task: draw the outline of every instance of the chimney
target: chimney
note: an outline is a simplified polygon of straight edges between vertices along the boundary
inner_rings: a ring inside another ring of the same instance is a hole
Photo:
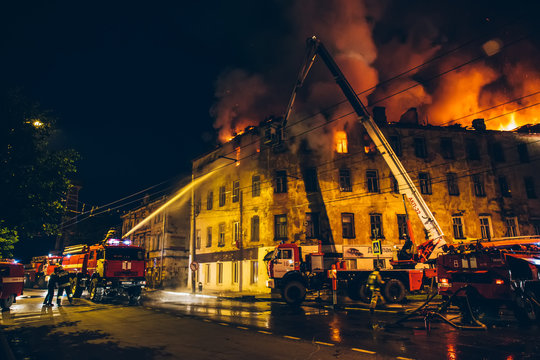
[[[399,122],[402,123],[418,125],[418,115],[416,107],[412,107],[407,110],[400,118]]]
[[[379,125],[386,125],[387,123],[387,119],[385,111],[385,107],[381,107],[377,106],[373,108],[373,118],[375,122]]]
[[[472,121],[472,125],[475,130],[480,131],[486,131],[486,126],[484,120],[484,119],[479,118],[481,119],[475,119]]]

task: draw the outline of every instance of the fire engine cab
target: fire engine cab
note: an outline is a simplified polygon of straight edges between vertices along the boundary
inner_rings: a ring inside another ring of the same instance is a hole
[[[140,297],[141,291],[145,284],[145,270],[144,251],[141,247],[132,245],[130,240],[108,239],[102,243],[94,245],[73,245],[65,248],[62,266],[71,274],[72,290],[74,297],[80,297],[85,288],[88,292],[90,299],[97,302],[107,298],[122,296],[128,296],[130,303],[137,303]]]

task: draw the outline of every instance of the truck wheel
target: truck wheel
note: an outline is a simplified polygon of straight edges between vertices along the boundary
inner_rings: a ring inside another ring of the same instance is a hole
[[[365,283],[361,285],[359,293],[360,297],[360,300],[365,303],[370,303],[371,301],[372,292],[371,291],[368,284],[366,283]]]
[[[514,304],[514,314],[517,320],[523,323],[531,323],[538,320],[538,310],[535,305],[530,299],[525,297],[520,296],[515,299]]]
[[[304,301],[306,294],[306,287],[299,281],[291,281],[286,283],[282,290],[282,297],[289,305],[296,306],[300,305]]]
[[[400,280],[396,279],[391,279],[387,281],[384,290],[384,296],[389,303],[398,303],[402,301],[405,297],[405,286]]]
[[[98,286],[98,280],[97,278],[93,278],[90,284],[89,293],[89,297],[91,301],[95,302],[99,302],[101,299],[100,292]]]
[[[4,310],[9,310],[10,306],[14,303],[15,299],[15,295],[12,294],[7,297],[9,298],[4,299],[0,299],[0,307]]]

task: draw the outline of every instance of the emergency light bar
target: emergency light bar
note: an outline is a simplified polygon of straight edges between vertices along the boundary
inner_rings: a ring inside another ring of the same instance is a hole
[[[106,244],[115,246],[123,244],[128,246],[132,244],[131,240],[127,239],[123,240],[117,239],[109,239]]]

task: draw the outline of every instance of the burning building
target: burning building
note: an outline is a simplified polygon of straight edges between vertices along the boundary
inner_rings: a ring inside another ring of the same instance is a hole
[[[397,183],[361,125],[355,121],[328,124],[318,128],[313,126],[305,131],[291,131],[292,125],[285,128],[279,120],[266,120],[257,127],[250,127],[217,149],[193,160],[193,179],[212,172],[212,176],[193,192],[192,233],[192,260],[199,264],[193,280],[202,283],[205,289],[264,292],[266,276],[264,256],[280,242],[294,242],[300,245],[316,245],[319,241],[340,251],[343,245],[371,245],[373,238],[380,238],[384,247],[400,248],[407,233],[406,214],[411,214],[412,229],[417,243],[424,242],[424,228],[412,209],[403,200]],[[540,158],[540,135],[525,127],[520,131],[501,131],[487,130],[482,119],[475,120],[474,127],[419,125],[413,108],[397,123],[388,124],[383,110],[377,108],[375,119],[437,219],[449,243],[482,238],[496,238],[540,234],[540,207],[538,181],[536,177],[537,162]]]

